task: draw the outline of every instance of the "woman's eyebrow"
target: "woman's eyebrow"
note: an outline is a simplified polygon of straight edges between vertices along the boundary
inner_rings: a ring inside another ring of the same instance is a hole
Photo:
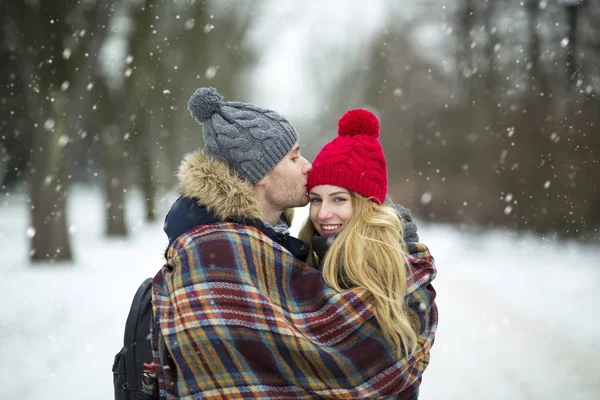
[[[338,191],[340,192],[336,192],[329,194],[329,197],[337,195],[344,194],[349,195],[349,193],[344,191]]]

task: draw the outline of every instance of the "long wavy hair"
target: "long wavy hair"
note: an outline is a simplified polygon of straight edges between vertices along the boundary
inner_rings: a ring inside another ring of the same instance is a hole
[[[356,288],[364,288],[374,296],[374,313],[384,336],[396,349],[399,355],[412,353],[416,346],[416,335],[407,313],[407,309],[404,299],[407,286],[407,276],[410,266],[406,256],[406,245],[403,241],[402,225],[398,215],[392,207],[378,204],[358,194],[350,192],[353,210],[352,215],[331,245],[324,259],[320,261],[312,249],[313,238],[318,234],[312,222],[309,218],[302,228],[299,235],[301,239],[310,244],[311,250],[308,261],[309,265],[316,267],[320,265],[324,279],[329,286],[338,292]]]

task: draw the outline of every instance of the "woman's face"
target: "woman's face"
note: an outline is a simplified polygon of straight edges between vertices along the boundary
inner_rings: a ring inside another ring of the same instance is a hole
[[[350,192],[346,189],[337,186],[327,185],[320,185],[312,188],[309,193],[310,211],[309,217],[317,231],[321,235],[330,235],[339,232],[344,224],[351,218],[353,210]]]

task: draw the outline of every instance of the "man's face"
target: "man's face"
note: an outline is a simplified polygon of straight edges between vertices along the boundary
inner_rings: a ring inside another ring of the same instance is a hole
[[[259,183],[264,185],[267,199],[273,207],[283,210],[289,208],[305,206],[308,202],[308,197],[306,193],[306,187],[308,175],[313,166],[300,154],[300,148],[297,143],[292,149]]]

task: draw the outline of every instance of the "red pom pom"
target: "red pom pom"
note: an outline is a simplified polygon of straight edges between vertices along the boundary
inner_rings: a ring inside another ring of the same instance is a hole
[[[362,109],[355,109],[347,112],[342,116],[338,122],[338,136],[351,136],[360,135],[371,136],[376,138],[379,137],[379,122],[376,116],[372,112]]]

